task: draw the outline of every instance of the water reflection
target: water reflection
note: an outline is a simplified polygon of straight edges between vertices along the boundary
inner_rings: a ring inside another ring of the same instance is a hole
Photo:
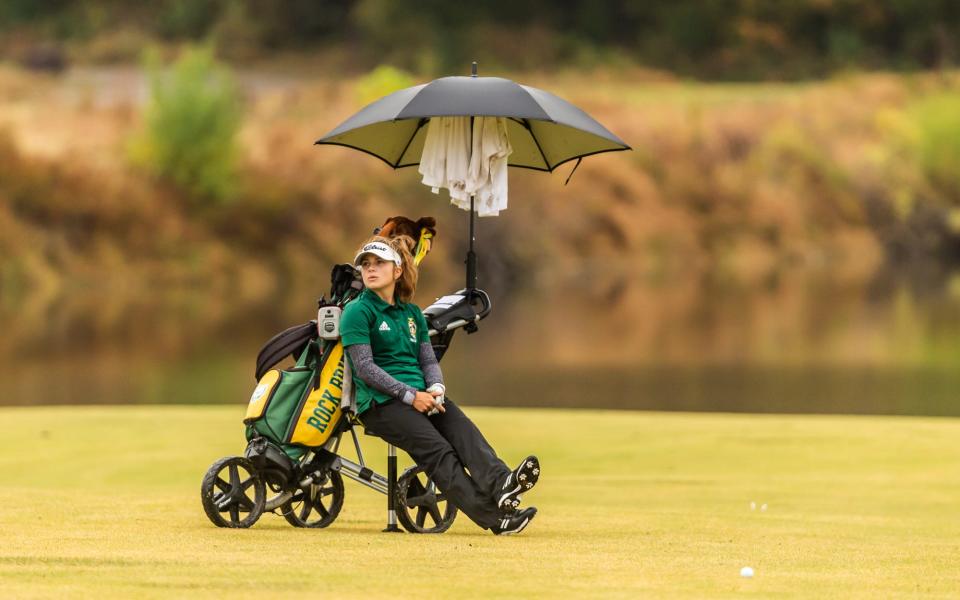
[[[887,273],[865,285],[822,274],[793,273],[749,286],[687,277],[625,284],[623,276],[593,272],[553,281],[542,290],[491,289],[496,308],[475,335],[459,334],[443,363],[451,396],[468,405],[589,407],[662,410],[959,415],[960,303],[956,278],[939,277],[919,285]],[[253,362],[262,342],[278,330],[313,317],[315,291],[297,289],[275,302],[228,302],[200,291],[155,295],[79,293],[55,299],[6,299],[0,309],[0,376],[6,382],[0,404],[186,403],[244,403],[253,385]],[[450,290],[427,281],[418,298],[421,303]]]

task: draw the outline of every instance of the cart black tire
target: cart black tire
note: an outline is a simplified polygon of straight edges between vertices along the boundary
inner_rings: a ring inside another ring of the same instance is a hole
[[[342,476],[337,471],[330,471],[320,483],[312,484],[306,488],[300,488],[293,492],[293,496],[279,508],[286,520],[294,527],[315,528],[325,528],[335,521],[343,505],[345,492]]]
[[[201,498],[204,511],[212,523],[219,527],[232,528],[247,528],[253,525],[263,513],[266,496],[265,484],[247,458],[235,456],[223,458],[213,463],[204,476],[201,487]],[[226,478],[220,475],[226,472]]]
[[[405,470],[398,479],[396,491],[395,503],[398,521],[409,533],[441,533],[449,529],[455,520],[458,511],[455,505],[447,499],[445,494],[439,491],[420,466],[415,466]],[[428,519],[434,523],[428,527]]]

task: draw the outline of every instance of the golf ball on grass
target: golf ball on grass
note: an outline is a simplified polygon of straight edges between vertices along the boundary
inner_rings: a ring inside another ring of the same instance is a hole
[[[753,569],[751,567],[747,566],[741,569],[740,574],[742,577],[749,578],[753,577],[754,573]]]

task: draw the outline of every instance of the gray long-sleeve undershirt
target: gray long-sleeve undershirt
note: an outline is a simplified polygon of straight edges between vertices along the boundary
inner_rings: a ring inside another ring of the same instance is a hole
[[[376,364],[373,359],[372,350],[370,344],[356,344],[345,347],[351,361],[354,376],[359,378],[372,388],[411,405],[418,390],[411,386],[396,379]],[[418,360],[427,388],[436,383],[443,383],[442,373],[431,344],[425,342],[420,344]]]

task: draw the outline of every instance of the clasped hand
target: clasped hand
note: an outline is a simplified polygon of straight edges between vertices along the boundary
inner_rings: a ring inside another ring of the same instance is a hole
[[[430,411],[435,409],[442,413],[446,411],[442,404],[438,404],[435,400],[435,398],[443,395],[443,391],[425,392],[418,391],[415,396],[412,405],[416,410],[422,413],[427,413]]]

